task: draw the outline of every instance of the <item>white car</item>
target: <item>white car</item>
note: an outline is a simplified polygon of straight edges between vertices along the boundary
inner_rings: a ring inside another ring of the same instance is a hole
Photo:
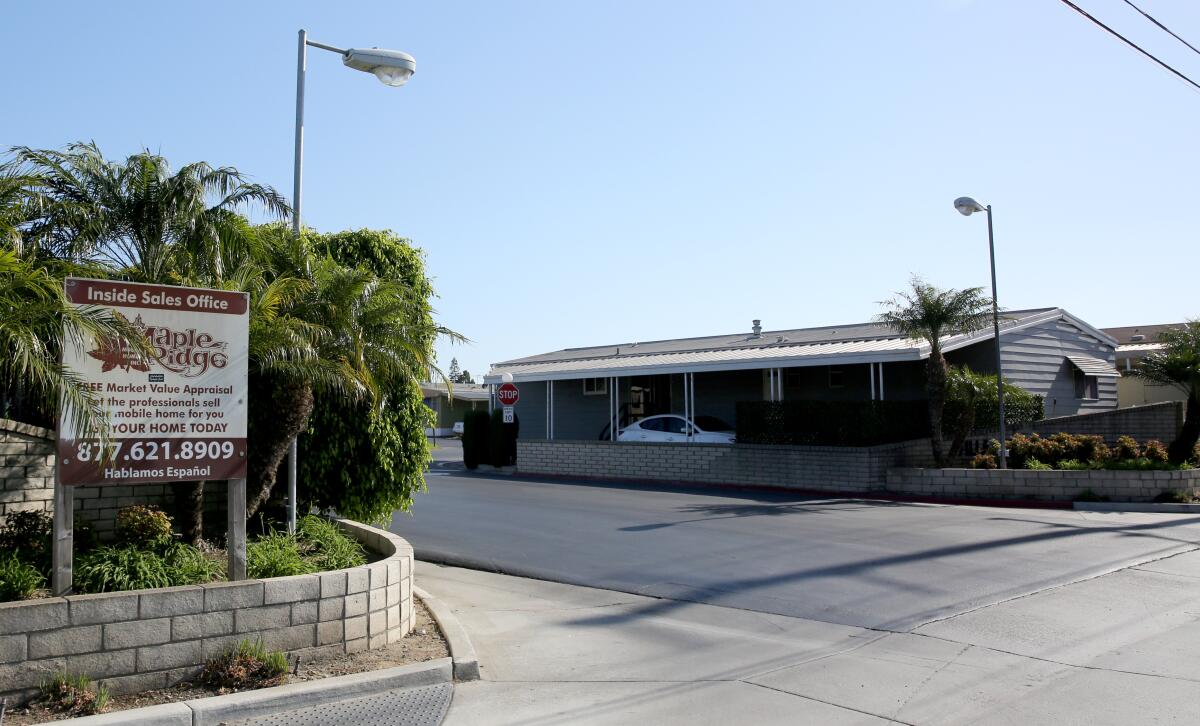
[[[732,426],[716,417],[702,415],[697,417],[694,423],[690,422],[683,415],[668,414],[647,417],[631,424],[619,431],[618,441],[683,442],[730,444],[735,443],[736,436]],[[689,428],[692,434],[689,440]]]

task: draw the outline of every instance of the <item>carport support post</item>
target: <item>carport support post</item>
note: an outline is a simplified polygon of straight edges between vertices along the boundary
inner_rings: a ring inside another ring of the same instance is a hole
[[[246,535],[246,509],[247,505],[246,488],[246,478],[227,480],[227,540],[228,562],[228,580],[233,581],[246,579],[247,572]]]

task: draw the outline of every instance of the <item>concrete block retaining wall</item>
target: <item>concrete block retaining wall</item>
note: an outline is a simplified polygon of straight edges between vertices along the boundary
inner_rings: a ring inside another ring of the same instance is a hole
[[[1110,444],[1123,435],[1129,435],[1141,442],[1153,439],[1168,443],[1176,437],[1184,421],[1184,406],[1182,402],[1166,402],[1073,416],[1052,418],[1036,422],[1023,431],[1027,433],[1037,433],[1044,436],[1059,432],[1102,436]]]
[[[827,491],[870,491],[884,489],[887,469],[899,466],[920,466],[933,464],[928,440],[922,440],[871,447],[842,447],[696,444],[544,440],[518,440],[517,473],[622,480],[635,480],[761,486]]]
[[[415,614],[412,606],[413,550],[405,540],[390,533],[347,520],[337,520],[343,530],[385,558],[367,565],[331,572],[289,577],[0,603],[0,696],[21,702],[33,695],[40,680],[57,671],[83,672],[118,694],[165,687],[196,676],[205,661],[243,638],[261,639],[267,647],[306,657],[370,650],[398,640],[412,630]]]
[[[1129,502],[1147,502],[1165,490],[1181,490],[1200,495],[1200,470],[1176,471],[1067,471],[944,469],[892,469],[887,474],[887,490],[893,493],[923,496],[963,498],[1010,499],[1033,499],[1045,501],[1072,501],[1086,489],[1116,501]]]
[[[55,457],[55,431],[0,418],[0,522],[10,511],[33,510],[52,513]],[[136,485],[84,486],[74,488],[74,505],[76,516],[91,523],[102,539],[113,531],[117,510],[133,504],[154,504],[170,513],[175,502],[174,484],[140,484]],[[205,483],[205,512],[223,523],[225,508],[225,481],[214,481]]]

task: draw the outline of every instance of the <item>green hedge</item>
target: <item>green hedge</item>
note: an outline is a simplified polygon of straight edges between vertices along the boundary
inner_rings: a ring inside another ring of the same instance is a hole
[[[1005,383],[1005,414],[1006,426],[1011,430],[1044,419],[1044,398],[1026,391],[1012,384]],[[999,419],[998,400],[994,376],[988,376],[992,382],[975,402],[974,431],[997,432]],[[958,418],[960,408],[963,404],[959,401],[947,399],[943,413],[943,427],[946,434],[951,437],[954,432],[950,429]]]
[[[842,446],[869,446],[923,438],[929,435],[927,410],[924,401],[819,401],[800,400],[776,402],[758,401],[737,403],[737,443]]]
[[[481,464],[490,463],[490,414],[486,411],[470,411],[465,414],[462,440],[464,463],[468,469],[475,469]]]

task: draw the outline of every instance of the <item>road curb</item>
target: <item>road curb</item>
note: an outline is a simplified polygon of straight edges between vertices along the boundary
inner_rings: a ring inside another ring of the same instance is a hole
[[[216,726],[227,721],[247,719],[399,689],[453,682],[453,662],[450,657],[428,662],[230,694],[73,719],[72,726],[113,726],[117,724],[135,724],[139,726]]]
[[[1111,512],[1164,513],[1200,513],[1200,504],[1173,503],[1131,502],[1085,502],[1077,501],[1073,503],[1073,508],[1078,511]]]
[[[423,602],[438,625],[448,644],[453,664],[453,676],[456,681],[468,681],[479,680],[480,674],[477,656],[468,634],[450,608],[422,588],[414,586],[413,593]]]

